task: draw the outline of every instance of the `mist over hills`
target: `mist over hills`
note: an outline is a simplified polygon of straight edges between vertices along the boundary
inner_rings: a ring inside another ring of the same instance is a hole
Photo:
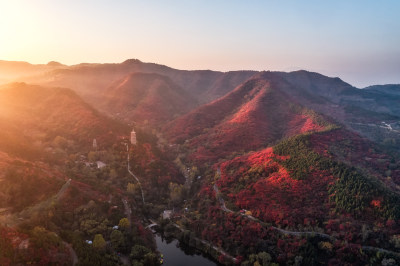
[[[57,88],[47,88],[35,85],[30,85],[23,83],[13,83],[8,85],[3,85],[0,89],[0,116],[3,123],[11,125],[2,127],[3,129],[1,133],[17,139],[11,141],[6,138],[2,138],[2,144],[12,146],[27,143],[27,147],[35,147],[31,144],[37,142],[37,143],[51,141],[58,136],[62,136],[67,139],[72,138],[76,144],[83,144],[90,145],[90,141],[97,137],[101,141],[112,143],[118,135],[123,135],[126,131],[126,127],[102,115],[82,100],[76,93],[69,89]],[[14,131],[7,132],[14,128]]]
[[[162,65],[150,63],[144,63],[136,59],[130,59],[118,64],[81,64],[70,66],[65,66],[57,64],[39,65],[33,65],[23,62],[12,62],[2,61],[1,65],[13,73],[13,80],[19,80],[47,86],[53,86],[70,88],[79,94],[86,101],[96,108],[113,116],[119,112],[112,112],[104,106],[105,98],[110,96],[110,92],[133,73],[154,73],[167,77],[177,86],[187,92],[179,98],[190,106],[195,107],[212,101],[226,94],[259,72],[253,71],[241,71],[221,72],[206,70],[193,71],[177,70]],[[358,89],[343,81],[338,78],[330,78],[317,73],[302,71],[292,72],[268,72],[270,76],[279,77],[286,82],[281,82],[281,90],[301,104],[331,117],[358,132],[376,140],[394,137],[392,132],[386,132],[378,127],[374,129],[374,137],[370,134],[365,134],[363,129],[357,123],[372,122],[376,124],[383,122],[394,123],[400,115],[396,85],[386,85],[372,86],[365,89]],[[187,107],[182,106],[181,112],[177,110],[173,111],[168,119],[177,114],[188,111]],[[167,96],[165,100],[166,105],[175,105],[174,103],[170,103]],[[124,98],[123,93],[119,98]],[[114,104],[114,109],[119,107]]]
[[[140,124],[150,124],[154,126],[163,123],[188,111],[197,105],[197,101],[186,91],[174,83],[171,79],[166,76],[152,73],[144,73],[136,72],[129,75],[122,80],[117,82],[104,92],[102,98],[105,102],[104,109],[108,113],[127,121],[136,121]]]
[[[195,94],[201,104],[223,95],[231,89],[227,88],[234,88],[255,73],[255,71],[240,71],[222,72],[206,70],[190,71],[173,69],[166,66],[150,63],[144,63],[136,59],[130,59],[118,64],[81,64],[61,67],[48,71],[43,70],[41,65],[31,65],[27,63],[19,62],[10,62],[10,64],[24,65],[28,64],[30,71],[21,72],[25,77],[21,79],[28,82],[39,83],[44,85],[74,88],[77,92],[87,100],[94,104],[98,103],[97,94],[101,93],[115,83],[129,75],[136,72],[141,73],[153,73],[163,75],[168,77],[175,83],[191,94]],[[33,77],[29,77],[35,73],[34,70],[41,73]],[[15,75],[22,75],[18,68]],[[6,67],[6,61],[4,61],[4,67]]]
[[[94,261],[98,265],[115,265],[123,262],[158,265],[159,261],[152,234],[147,225],[156,221],[164,232],[228,265],[235,262],[244,265],[273,262],[283,264],[320,265],[400,263],[399,237],[400,233],[400,85],[375,85],[360,90],[342,80],[307,71],[282,72],[264,71],[240,71],[222,72],[207,70],[192,71],[178,70],[161,65],[131,59],[119,64],[83,64],[68,66],[55,62],[44,65],[32,65],[28,63],[0,61],[0,125],[0,234],[0,250],[8,250],[0,255],[0,264],[9,265],[28,262],[33,258],[35,263],[59,263],[62,256],[71,265],[76,259],[83,263]],[[102,235],[104,246],[90,245],[84,240],[98,238]],[[160,218],[164,210],[174,210],[169,220]],[[26,241],[30,242],[25,250],[12,244]],[[136,140],[130,143],[130,130],[136,130]]]

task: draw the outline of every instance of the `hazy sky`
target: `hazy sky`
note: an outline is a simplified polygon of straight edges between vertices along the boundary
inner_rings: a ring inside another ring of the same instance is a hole
[[[237,0],[145,0],[141,1],[93,0],[36,0],[32,1],[0,0],[0,59],[44,63],[53,60],[68,64],[84,62],[121,62],[129,58],[136,58],[146,62],[154,62],[181,69],[237,70],[241,69],[290,71],[300,69],[315,71],[331,76],[338,76],[350,83],[360,87],[371,84],[400,83],[400,1],[396,0],[314,0],[277,0],[273,1]]]

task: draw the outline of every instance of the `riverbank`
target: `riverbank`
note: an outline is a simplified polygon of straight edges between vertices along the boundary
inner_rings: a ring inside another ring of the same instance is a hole
[[[163,256],[163,266],[177,266],[181,265],[200,266],[216,266],[220,264],[210,257],[205,255],[200,251],[181,242],[174,238],[169,238],[165,237],[162,233],[156,233],[155,237],[157,249]]]
[[[182,228],[178,225],[172,222],[165,224],[159,225],[160,231],[165,237],[171,239],[175,239],[190,248],[198,250],[203,256],[208,257],[217,265],[233,265],[237,264],[237,259],[222,249],[206,241],[195,236],[194,232]],[[151,223],[155,223],[152,219]]]

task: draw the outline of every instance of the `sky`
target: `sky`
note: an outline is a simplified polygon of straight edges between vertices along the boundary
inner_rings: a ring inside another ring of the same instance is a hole
[[[157,63],[180,69],[207,69],[224,71],[235,70],[257,70],[290,71],[301,69],[318,72],[330,76],[336,76],[358,87],[377,84],[400,83],[400,0],[377,1],[373,0],[243,0],[125,0],[0,0],[0,60],[25,61],[36,64],[56,61],[70,65],[84,62],[97,63],[113,63],[135,58],[145,62]]]

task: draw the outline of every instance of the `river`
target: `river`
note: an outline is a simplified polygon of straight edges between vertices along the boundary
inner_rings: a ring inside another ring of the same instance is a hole
[[[199,252],[194,249],[180,243],[177,239],[168,240],[157,233],[155,236],[158,251],[163,255],[164,261],[163,265],[168,266],[188,266],[186,265],[195,266],[215,266],[220,265],[210,259],[205,257]]]

